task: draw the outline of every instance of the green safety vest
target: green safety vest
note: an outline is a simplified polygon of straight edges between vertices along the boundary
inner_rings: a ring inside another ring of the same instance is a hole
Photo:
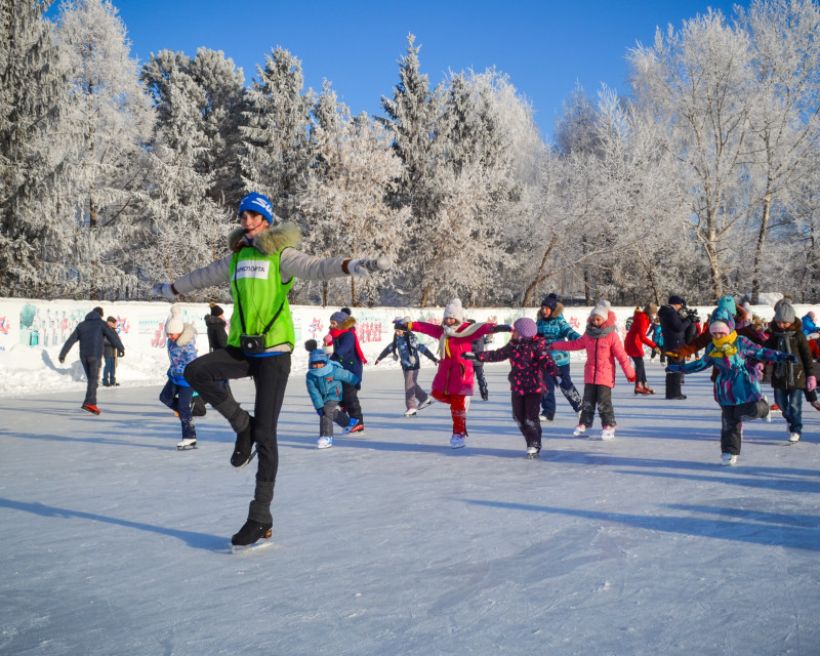
[[[270,254],[264,254],[252,247],[245,247],[232,255],[230,266],[231,291],[235,306],[231,318],[228,344],[235,347],[240,347],[240,336],[243,332],[238,305],[240,301],[245,321],[245,334],[260,334],[281,307],[281,311],[275,322],[265,334],[265,345],[266,349],[288,343],[293,349],[295,342],[295,331],[288,300],[288,294],[294,282],[293,278],[286,283],[282,283],[280,271],[280,251]]]

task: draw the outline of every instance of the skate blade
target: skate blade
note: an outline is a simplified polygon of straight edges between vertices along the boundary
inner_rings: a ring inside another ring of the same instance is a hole
[[[193,445],[179,446],[179,445],[175,448],[179,451],[184,451],[196,449],[199,447],[195,444],[191,444]]]
[[[256,448],[251,453],[247,461],[240,465],[234,467],[234,471],[239,471],[245,468],[253,461],[257,454]]]
[[[230,545],[230,553],[237,555],[247,555],[258,551],[267,549],[273,546],[274,543],[268,539],[261,539],[258,541],[250,545]]]

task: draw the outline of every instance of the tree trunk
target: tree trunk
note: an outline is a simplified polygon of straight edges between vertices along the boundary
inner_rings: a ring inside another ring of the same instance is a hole
[[[761,222],[755,249],[753,264],[752,277],[751,304],[758,304],[761,284],[760,277],[760,272],[764,251],[770,216],[772,200],[771,185],[771,180],[767,184],[767,191],[763,198],[763,206]]]
[[[526,289],[522,298],[521,307],[529,307],[532,303],[533,297],[536,289],[547,277],[544,271],[548,259],[557,241],[557,237],[554,233],[544,252],[535,276]]]

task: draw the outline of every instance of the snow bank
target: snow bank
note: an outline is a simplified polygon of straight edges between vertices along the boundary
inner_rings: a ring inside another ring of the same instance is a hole
[[[84,388],[84,375],[78,359],[78,345],[73,347],[64,366],[58,363],[58,352],[77,324],[99,303],[92,301],[13,299],[0,299],[0,392],[5,396]],[[163,380],[168,364],[165,349],[164,324],[171,306],[166,302],[102,303],[105,315],[118,318],[117,328],[126,350],[126,356],[119,363],[116,380],[125,386],[157,383]],[[392,338],[392,322],[394,318],[408,316],[413,320],[441,321],[441,308],[411,308],[377,307],[353,309],[363,350],[371,363]],[[327,332],[329,315],[338,308],[293,305],[292,310],[296,330],[297,348],[293,361],[294,372],[306,369],[306,354],[301,345],[309,338],[320,340]],[[468,310],[468,316],[477,320],[511,323],[520,316],[535,316],[538,308],[476,308]],[[208,352],[208,346],[204,318],[210,309],[203,303],[181,303],[184,321],[193,322],[198,332],[197,344],[200,354]],[[571,307],[564,310],[565,317],[580,333],[591,307]],[[635,311],[633,307],[614,308],[623,336],[625,320]],[[754,312],[769,319],[774,313],[770,306],[755,306]],[[820,312],[820,306],[796,305],[799,317],[811,309]],[[499,346],[508,338],[506,333],[494,336]],[[698,309],[704,319],[712,307],[703,307]],[[230,318],[232,305],[224,305],[226,319]],[[388,359],[382,366],[399,366]],[[420,336],[431,347],[433,340]],[[584,359],[584,353],[575,353],[574,357]]]

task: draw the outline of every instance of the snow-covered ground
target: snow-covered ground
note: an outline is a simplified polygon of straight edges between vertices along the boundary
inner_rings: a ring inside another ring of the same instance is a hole
[[[530,655],[817,655],[820,649],[820,510],[820,414],[804,404],[804,441],[787,447],[784,422],[748,422],[739,467],[719,467],[719,418],[707,374],[687,377],[683,403],[663,400],[662,370],[654,362],[648,369],[656,397],[636,397],[620,375],[614,398],[619,425],[617,439],[609,444],[570,437],[574,416],[561,398],[557,420],[546,427],[541,461],[526,460],[523,439],[510,420],[506,364],[488,367],[492,399],[472,404],[468,449],[449,450],[449,413],[438,403],[412,419],[404,419],[399,371],[368,371],[362,396],[368,430],[325,451],[315,449],[317,421],[307,399],[301,373],[292,376],[279,430],[281,461],[275,498],[273,547],[239,555],[229,553],[228,538],[244,522],[255,472],[233,470],[228,463],[233,438],[225,422],[212,411],[198,421],[200,449],[177,453],[178,423],[156,400],[160,386],[100,389],[101,417],[80,412],[81,390],[0,400],[0,655],[172,655]],[[250,401],[250,385],[235,384],[240,400]]]

